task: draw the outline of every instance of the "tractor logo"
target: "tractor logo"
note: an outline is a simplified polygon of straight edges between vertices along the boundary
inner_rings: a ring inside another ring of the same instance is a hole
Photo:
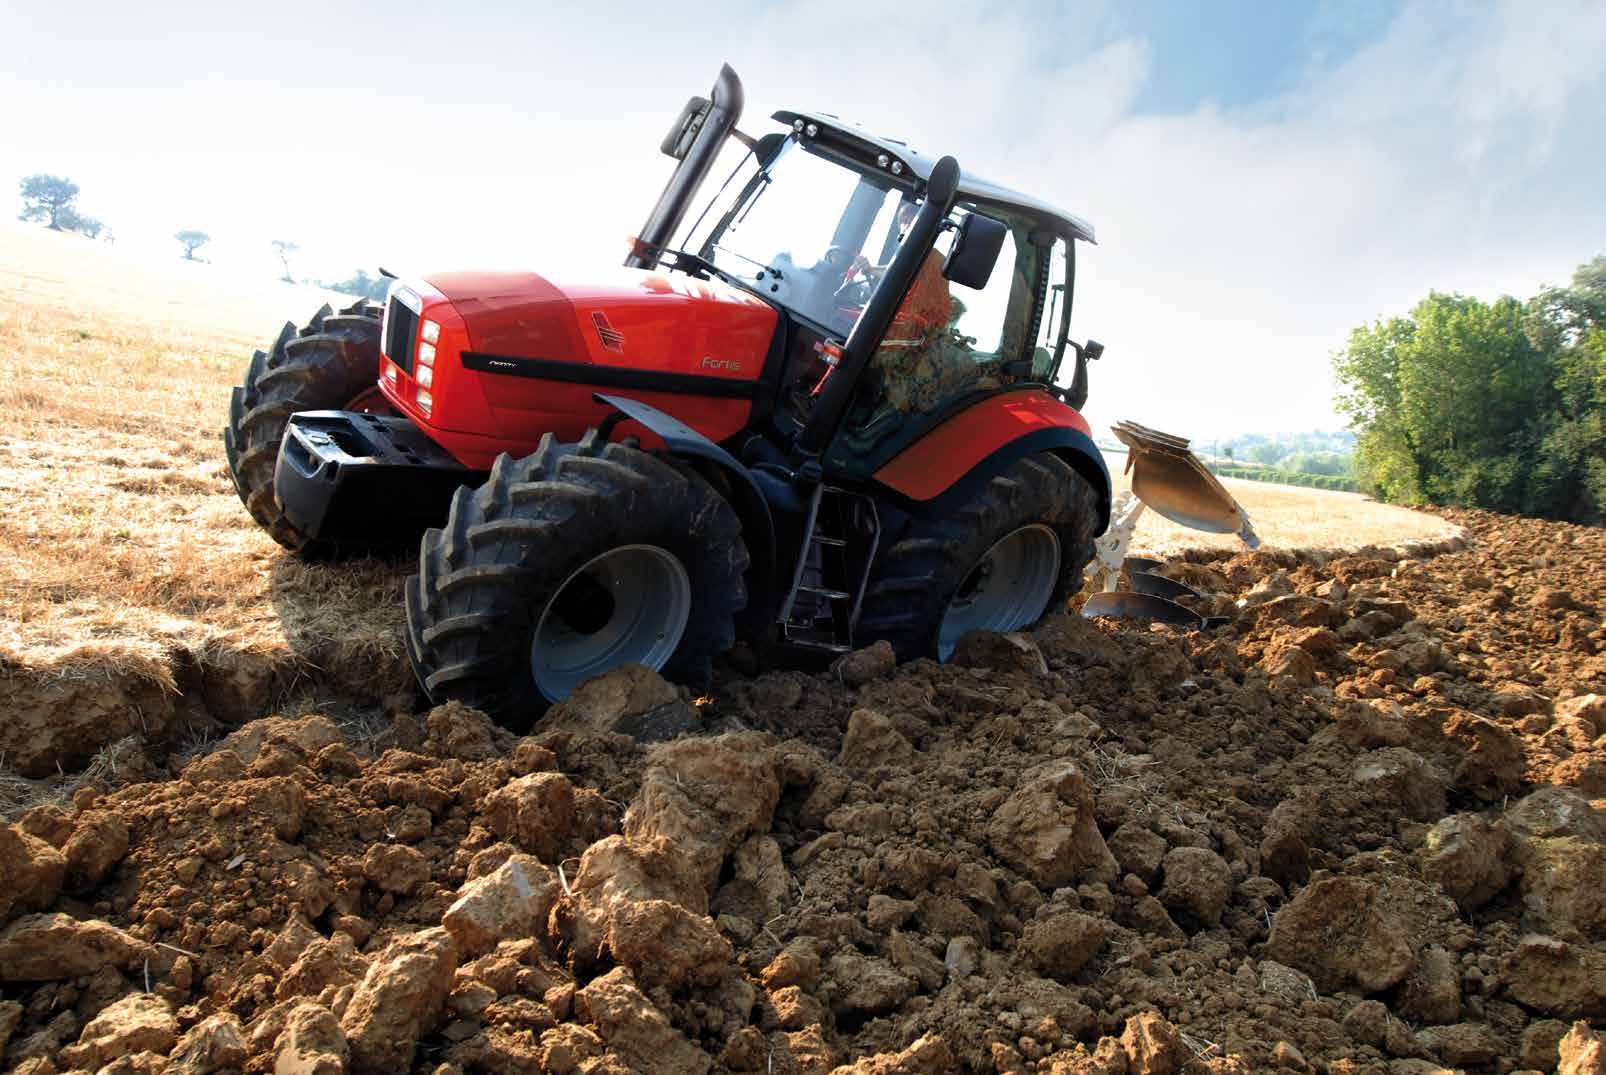
[[[724,360],[711,357],[704,357],[700,365],[705,369],[735,372],[740,370],[741,364],[734,360]]]
[[[612,327],[604,313],[599,311],[591,314],[591,319],[602,345],[606,350],[617,353],[623,353],[625,339],[624,335]]]

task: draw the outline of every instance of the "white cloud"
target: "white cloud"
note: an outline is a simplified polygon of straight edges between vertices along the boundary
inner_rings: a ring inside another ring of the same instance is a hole
[[[127,236],[177,256],[174,229],[199,225],[216,235],[213,257],[275,271],[268,239],[299,239],[306,268],[326,276],[379,262],[400,270],[524,264],[561,279],[617,262],[670,167],[655,146],[685,95],[705,92],[721,60],[733,62],[749,89],[745,129],[763,131],[778,106],[833,110],[1091,218],[1101,239],[1079,262],[1076,331],[1110,347],[1095,373],[1090,416],[1101,425],[1125,416],[1185,434],[1333,425],[1327,358],[1358,322],[1406,309],[1430,288],[1525,295],[1606,247],[1606,202],[1595,189],[1606,166],[1599,57],[1606,53],[1606,8],[1597,3],[1409,6],[1365,48],[1335,64],[1314,56],[1294,90],[1249,108],[1153,116],[1133,112],[1146,80],[1165,77],[1143,38],[1110,36],[1112,7],[1100,0],[1061,6],[915,6],[883,0],[819,0],[689,15],[681,9],[570,5],[562,13],[465,5],[445,19],[434,8],[394,3],[380,19],[332,16],[321,6],[276,5],[243,23],[204,7],[187,14],[89,6],[10,24],[13,66],[0,74],[0,97],[15,105],[0,152],[0,175],[64,171],[84,185],[83,205]],[[96,28],[68,52],[56,34],[64,19]]]

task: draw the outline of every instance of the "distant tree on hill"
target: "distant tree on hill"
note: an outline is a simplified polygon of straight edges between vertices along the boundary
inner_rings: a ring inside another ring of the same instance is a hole
[[[79,216],[76,221],[74,229],[91,239],[99,238],[105,229],[105,225],[96,218],[85,216]]]
[[[1284,456],[1285,450],[1279,443],[1268,441],[1251,446],[1249,453],[1251,459],[1268,466],[1275,464]]]
[[[1284,457],[1279,464],[1280,469],[1306,474],[1332,476],[1349,474],[1351,470],[1351,456],[1333,452],[1297,452]]]
[[[273,240],[272,246],[279,257],[284,269],[284,274],[282,278],[285,282],[296,283],[290,269],[289,255],[300,249],[297,243],[281,240]]]
[[[77,217],[72,205],[79,192],[79,187],[68,178],[39,173],[20,180],[20,189],[25,207],[18,218],[27,221],[44,221],[51,230],[69,230]]]
[[[176,232],[174,238],[184,246],[183,258],[187,260],[195,260],[194,251],[211,241],[209,234],[203,231],[191,229],[187,229]]]
[[[353,276],[346,280],[336,283],[326,283],[320,282],[319,286],[342,293],[364,297],[377,301],[383,300],[387,295],[390,281],[383,276],[372,277],[359,268]]]

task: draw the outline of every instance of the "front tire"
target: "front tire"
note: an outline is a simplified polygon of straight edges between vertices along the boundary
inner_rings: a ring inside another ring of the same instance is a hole
[[[1098,495],[1087,480],[1060,457],[1044,454],[1016,461],[949,517],[914,521],[887,552],[867,590],[855,635],[867,641],[888,640],[901,661],[926,656],[946,661],[959,637],[972,628],[1008,632],[1030,625],[1052,608],[1061,607],[1081,588],[1087,563],[1093,558]]]
[[[737,516],[727,502],[700,477],[650,453],[602,440],[594,430],[576,445],[560,445],[549,434],[534,454],[520,460],[499,456],[482,488],[457,490],[446,527],[428,531],[422,540],[419,573],[406,581],[407,647],[420,683],[435,704],[456,700],[486,712],[507,727],[521,730],[583,680],[624,664],[644,664],[673,680],[701,685],[710,678],[712,658],[735,643],[735,616],[747,603],[743,578],[749,559]]]
[[[373,392],[380,373],[380,308],[364,299],[336,314],[327,304],[300,330],[287,322],[269,352],[255,351],[243,384],[232,391],[228,422],[223,432],[229,472],[239,496],[253,518],[282,546],[309,558],[329,550],[301,531],[287,519],[275,496],[274,475],[280,445],[292,413],[316,410],[347,409]]]

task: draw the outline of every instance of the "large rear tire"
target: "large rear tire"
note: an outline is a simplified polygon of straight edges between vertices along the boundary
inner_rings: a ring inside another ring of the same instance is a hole
[[[1093,555],[1098,496],[1089,482],[1059,457],[1045,454],[1016,461],[951,516],[914,522],[888,550],[867,590],[855,635],[866,641],[888,640],[901,661],[925,656],[946,660],[959,637],[970,628],[1006,631],[1028,626],[1048,611],[1064,605],[1082,586],[1085,569]]]
[[[701,685],[710,678],[712,658],[735,643],[735,616],[745,605],[748,556],[737,515],[706,481],[658,456],[602,439],[593,430],[577,444],[561,445],[548,435],[534,454],[522,459],[498,457],[484,486],[456,491],[446,528],[428,530],[421,544],[419,572],[406,583],[407,646],[418,680],[436,705],[453,699],[482,710],[507,727],[521,730],[584,679],[630,662],[659,669],[670,680]]]
[[[287,323],[268,352],[255,351],[242,386],[233,389],[227,425],[223,432],[229,471],[239,496],[254,519],[281,545],[306,557],[329,553],[329,547],[297,529],[285,516],[274,494],[274,473],[280,445],[291,414],[314,410],[347,409],[374,390],[380,371],[380,308],[364,299],[336,314],[325,304],[303,329]]]

